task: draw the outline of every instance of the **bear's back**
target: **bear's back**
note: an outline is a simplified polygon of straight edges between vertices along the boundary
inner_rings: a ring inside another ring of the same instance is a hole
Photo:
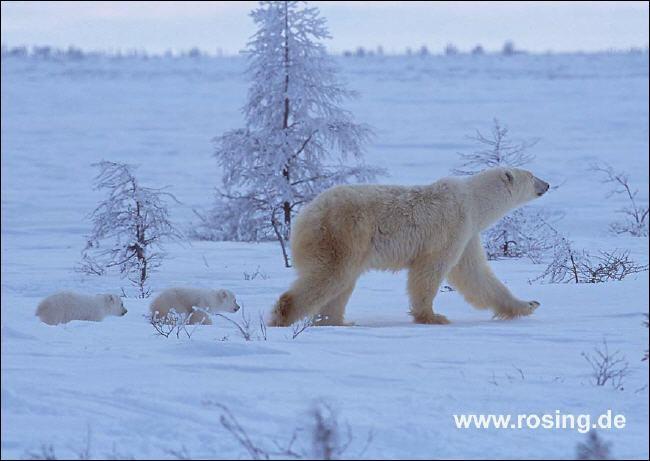
[[[158,312],[160,316],[166,315],[172,308],[181,313],[187,313],[191,312],[193,306],[198,306],[205,304],[206,290],[193,288],[188,288],[176,287],[167,289],[158,295],[152,302],[150,306],[150,310],[152,314]],[[204,308],[209,306],[200,306]]]

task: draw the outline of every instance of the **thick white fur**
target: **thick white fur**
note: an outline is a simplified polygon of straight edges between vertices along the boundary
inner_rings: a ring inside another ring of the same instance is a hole
[[[48,296],[40,302],[36,311],[36,315],[46,324],[53,325],[69,322],[73,320],[99,321],[103,320],[106,316],[124,316],[127,312],[119,296],[114,294],[100,294],[91,296],[76,293],[68,291],[64,291]]]
[[[496,278],[490,269],[480,242],[479,233],[511,210],[541,195],[548,190],[548,185],[525,170],[494,168],[466,178],[444,178],[430,185],[410,187],[373,185],[337,186],[322,193],[303,209],[295,221],[291,238],[293,261],[298,277],[287,292],[282,295],[274,307],[270,324],[276,326],[288,325],[303,317],[319,314],[323,325],[343,325],[345,306],[360,274],[370,269],[393,270],[408,269],[408,288],[412,315],[417,323],[449,323],[445,317],[432,311],[432,302],[443,279],[447,278],[475,307],[492,309],[497,317],[508,318],[531,314],[540,303],[519,300]]]
[[[179,314],[189,314],[188,324],[212,324],[211,320],[208,314],[202,310],[209,312],[236,312],[240,307],[237,303],[234,295],[231,291],[222,289],[214,290],[195,288],[171,288],[165,290],[156,297],[152,302],[150,306],[150,311],[152,315],[156,315],[163,320],[173,308]]]

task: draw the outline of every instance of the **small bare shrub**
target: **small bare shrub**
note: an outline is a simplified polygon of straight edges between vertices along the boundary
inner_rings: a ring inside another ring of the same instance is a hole
[[[78,458],[81,460],[90,460],[92,455],[91,450],[92,430],[90,425],[87,425],[87,429],[86,434],[85,441],[83,449],[79,449],[77,452]]]
[[[649,319],[648,314],[643,314],[645,315],[645,319],[643,323],[643,326],[644,324],[647,329],[649,324],[650,326],[650,324],[648,321]],[[648,349],[646,349],[645,352],[645,354],[641,360],[643,361],[648,360],[649,355],[648,353]]]
[[[327,460],[337,459],[345,453],[353,440],[350,426],[346,422],[344,430],[341,429],[341,424],[337,415],[328,404],[321,403],[313,408],[311,413],[313,420],[310,432],[311,436],[311,453],[309,458]]]
[[[648,265],[639,265],[630,259],[628,250],[615,250],[610,252],[606,251],[600,251],[598,255],[592,256],[585,252],[585,261],[579,268],[586,283],[597,283],[611,281],[619,281],[632,274],[643,272],[648,270]]]
[[[600,251],[598,255],[593,255],[585,250],[579,251],[573,248],[570,241],[563,237],[559,237],[554,246],[552,258],[544,272],[530,282],[540,280],[549,283],[599,283],[611,281],[619,281],[632,274],[648,271],[648,265],[640,265],[630,259],[628,250]]]
[[[260,333],[261,337],[265,342],[267,339],[267,327],[266,322],[264,316],[264,314],[260,312],[258,321],[259,325]]]
[[[250,458],[254,460],[266,460],[270,459],[272,455],[296,458],[300,458],[293,451],[292,446],[295,441],[296,437],[292,437],[286,448],[277,452],[263,448],[253,442],[245,429],[241,425],[229,409],[224,405],[217,403],[209,402],[221,409],[223,413],[220,417],[220,423],[235,439],[242,448],[244,448]]]
[[[260,266],[258,265],[255,271],[251,273],[245,271],[243,272],[244,280],[249,281],[255,280],[257,278],[261,278],[259,279],[265,280],[269,279],[269,275],[265,273],[260,271]]]
[[[183,460],[191,460],[192,458],[188,452],[187,448],[183,444],[180,449],[166,449],[165,452],[169,455],[173,457],[174,459]]]
[[[176,338],[179,339],[183,333],[189,340],[196,329],[197,325],[190,329],[188,329],[188,322],[190,314],[186,313],[178,313],[175,309],[171,309],[165,316],[160,316],[157,312],[144,315],[156,332],[156,334],[168,338],[171,334],[175,334]]]
[[[540,263],[542,259],[554,246],[558,238],[558,232],[546,221],[550,218],[550,214],[544,210],[536,210],[530,207],[525,207],[514,211],[500,220],[492,227],[482,233],[483,243],[488,259],[493,260],[504,258],[518,258],[527,257],[534,263]]]
[[[274,458],[313,459],[329,460],[343,458],[353,441],[352,430],[348,423],[342,423],[337,414],[329,405],[322,403],[316,404],[310,413],[310,424],[306,427],[299,427],[291,431],[291,435],[284,444],[273,440],[273,448],[264,447],[252,440],[248,433],[241,425],[232,413],[226,406],[216,402],[204,401],[204,404],[213,405],[221,409],[220,423],[235,439],[238,443],[247,453],[250,459],[261,460],[266,460]],[[372,432],[369,432],[365,446],[359,456],[365,452],[372,440]],[[309,439],[301,438],[301,434],[306,434]]]
[[[595,431],[591,430],[587,435],[587,440],[578,444],[577,447],[577,455],[576,459],[581,460],[610,460],[610,449],[611,443],[605,442],[601,439]]]
[[[238,321],[231,318],[225,315],[218,313],[212,315],[223,318],[236,327],[241,337],[246,341],[259,340],[267,341],[267,328],[264,319],[263,313],[259,313],[258,324],[259,332],[254,332],[253,325],[250,315],[246,314],[243,304],[240,310],[240,320]]]
[[[38,450],[29,450],[25,452],[23,459],[42,460],[57,460],[56,454],[54,448],[52,444],[42,444]]]
[[[296,339],[298,336],[311,327],[312,327],[317,320],[312,317],[306,317],[296,322],[292,326],[292,339]]]
[[[245,313],[244,305],[242,305],[240,310],[240,314],[241,320],[239,321],[234,320],[227,316],[219,313],[215,313],[214,315],[225,319],[236,327],[241,336],[247,341],[251,341],[253,339],[252,324],[250,316]]]
[[[618,210],[618,213],[623,214],[623,220],[615,222],[610,225],[610,230],[616,234],[627,234],[639,237],[648,237],[648,219],[649,207],[637,204],[638,189],[633,190],[629,183],[629,174],[616,171],[609,165],[592,165],[591,170],[599,173],[603,175],[602,184],[612,184],[613,188],[607,195],[607,198],[615,194],[623,194],[629,200],[629,205]]]
[[[618,350],[610,354],[606,340],[603,340],[603,348],[596,346],[593,354],[582,353],[582,355],[592,368],[592,377],[593,383],[597,386],[605,386],[608,382],[615,390],[623,390],[623,380],[628,374],[628,363]]]
[[[131,460],[135,459],[132,455],[128,455],[118,451],[117,446],[115,442],[113,442],[111,452],[107,454],[105,459],[110,460]]]

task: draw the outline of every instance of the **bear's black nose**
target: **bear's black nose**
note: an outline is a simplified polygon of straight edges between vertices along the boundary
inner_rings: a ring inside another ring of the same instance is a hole
[[[543,187],[539,188],[539,184],[536,185],[536,190],[538,198],[540,196],[541,196],[549,190],[550,186],[549,184],[543,181],[539,180],[537,181],[543,185],[541,186]]]

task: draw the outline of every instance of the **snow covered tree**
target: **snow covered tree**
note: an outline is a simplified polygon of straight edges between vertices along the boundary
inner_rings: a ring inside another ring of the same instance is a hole
[[[472,47],[471,54],[474,55],[484,55],[485,53],[485,51],[482,45],[478,44],[473,48]]]
[[[530,141],[514,142],[508,138],[508,128],[501,125],[496,117],[493,121],[493,127],[491,131],[491,136],[487,137],[477,130],[476,135],[468,137],[471,140],[476,141],[479,145],[484,146],[482,150],[470,153],[459,153],[462,162],[459,167],[452,170],[455,175],[472,175],[481,171],[487,168],[500,167],[520,167],[529,163],[534,160],[534,156],[526,151],[536,144],[537,140]]]
[[[249,64],[247,72],[251,79],[247,101],[243,109],[246,121],[245,127],[227,132],[215,138],[216,148],[215,155],[223,172],[222,185],[217,191],[217,203],[208,216],[203,217],[197,235],[206,239],[250,241],[276,240],[280,242],[286,267],[291,266],[287,247],[293,217],[301,207],[322,191],[336,184],[373,179],[381,171],[367,166],[362,163],[363,146],[371,132],[366,126],[356,123],[349,112],[341,108],[340,104],[355,94],[344,88],[337,78],[336,70],[321,41],[330,37],[325,24],[317,8],[305,7],[296,1],[264,1],[250,14],[258,28],[245,51]]]
[[[165,197],[177,201],[173,195],[160,189],[153,189],[140,186],[132,171],[134,167],[130,165],[106,161],[92,165],[98,167],[100,171],[95,180],[95,189],[108,191],[107,196],[91,214],[93,229],[87,240],[87,244],[82,253],[82,262],[78,269],[85,274],[103,275],[109,269],[117,267],[121,275],[129,279],[139,289],[139,297],[144,298],[150,294],[147,282],[152,271],[159,267],[165,255],[162,245],[164,239],[178,240],[182,238],[181,233],[170,223]]]
[[[529,206],[514,211],[500,220],[493,226],[483,233],[484,245],[489,259],[497,259],[503,257],[529,257],[533,262],[538,263],[544,253],[551,249],[557,239],[557,233],[546,223],[553,218],[559,218],[543,210],[535,210]],[[472,175],[487,168],[500,167],[521,167],[531,162],[534,158],[533,154],[528,153],[528,149],[536,144],[537,140],[516,142],[512,141],[508,138],[508,129],[500,124],[498,120],[494,118],[494,124],[490,136],[485,136],[479,131],[469,138],[482,146],[480,150],[470,153],[460,153],[461,164],[451,172],[457,175]]]
[[[444,53],[445,55],[450,56],[458,55],[459,51],[458,47],[451,43],[449,43],[445,46]]]

